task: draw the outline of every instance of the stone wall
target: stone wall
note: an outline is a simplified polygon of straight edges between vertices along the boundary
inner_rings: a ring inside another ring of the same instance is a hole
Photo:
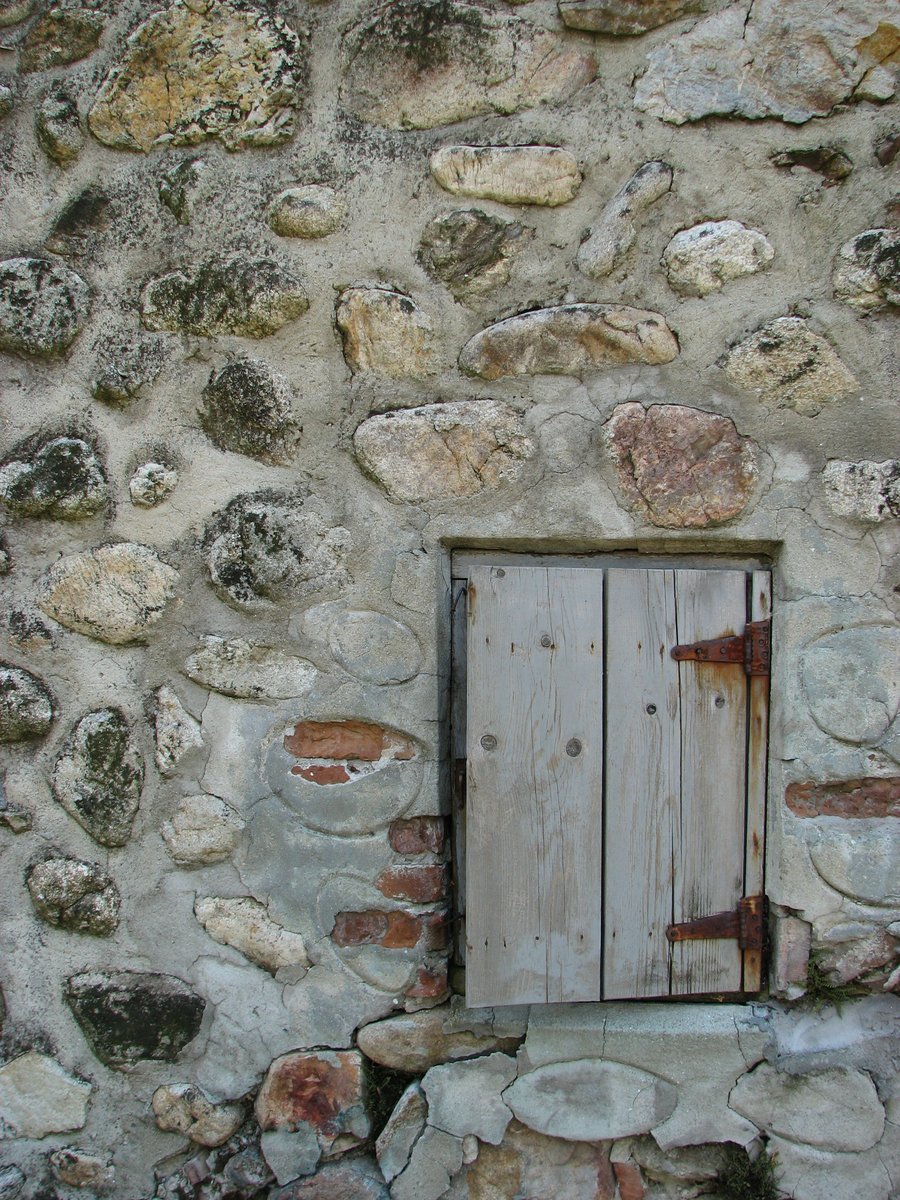
[[[795,1200],[888,1200],[900,1186],[895,1077],[900,897],[897,893],[900,479],[896,391],[898,61],[900,10],[894,0],[813,1],[400,0],[377,8],[354,0],[178,0],[163,9],[143,0],[0,0],[0,385],[2,396],[3,607],[0,986],[0,1196],[356,1200],[629,1200],[739,1195],[726,1179],[768,1169]],[[771,556],[775,587],[767,887],[772,913],[771,991],[753,1004],[616,1004],[469,1012],[450,992],[446,742],[451,547]]]

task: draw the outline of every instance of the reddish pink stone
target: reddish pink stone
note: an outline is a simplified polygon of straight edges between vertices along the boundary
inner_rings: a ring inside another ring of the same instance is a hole
[[[386,896],[392,899],[406,900],[416,903],[427,903],[444,899],[447,888],[447,870],[442,864],[428,866],[399,866],[387,868],[381,873],[376,881],[377,888]]]
[[[322,1051],[292,1052],[273,1060],[256,1100],[256,1115],[262,1130],[297,1129],[302,1122],[310,1125],[316,1133],[323,1151],[327,1152],[339,1136],[343,1143],[364,1140],[369,1135],[370,1124],[366,1110],[366,1085],[362,1055],[357,1051]]]
[[[444,846],[445,828],[444,818],[435,816],[421,816],[393,821],[389,829],[389,843],[395,852],[405,855],[414,855],[427,853],[440,854]]]

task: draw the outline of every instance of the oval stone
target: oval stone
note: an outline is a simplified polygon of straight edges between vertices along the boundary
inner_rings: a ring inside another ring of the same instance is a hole
[[[412,678],[419,672],[421,664],[421,651],[415,635],[404,625],[380,613],[363,611],[348,611],[338,617],[331,628],[329,639],[331,649],[337,661],[351,674],[364,681],[382,685],[400,684]]]

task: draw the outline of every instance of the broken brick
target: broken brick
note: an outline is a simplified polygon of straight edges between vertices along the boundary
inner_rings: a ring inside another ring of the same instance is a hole
[[[617,1162],[613,1164],[619,1191],[620,1200],[644,1200],[645,1192],[643,1181],[639,1168],[632,1163],[624,1162]]]
[[[284,736],[284,749],[298,758],[374,762],[381,758],[385,750],[395,743],[393,759],[403,761],[413,758],[414,750],[410,741],[397,732],[370,722],[350,719],[341,721],[303,721],[297,724],[292,732]]]
[[[445,824],[443,818],[436,816],[419,816],[411,818],[397,820],[391,823],[389,830],[389,843],[395,852],[405,855],[414,855],[427,853],[440,854],[443,848],[445,835]]]
[[[428,866],[400,866],[390,867],[383,870],[376,881],[376,886],[382,894],[392,899],[407,900],[416,903],[427,903],[444,899],[447,888],[447,873],[444,865],[430,865]]]
[[[350,778],[348,771],[343,765],[337,764],[330,765],[318,764],[312,764],[307,766],[295,766],[291,768],[291,774],[300,776],[310,782],[322,785],[335,784],[347,782]]]
[[[848,818],[877,818],[900,815],[900,776],[891,776],[823,782],[809,781],[791,783],[786,790],[785,797],[788,808],[798,817],[811,817],[830,816]]]
[[[409,999],[437,1000],[442,999],[448,992],[448,983],[446,962],[435,966],[420,965],[417,973],[416,982],[406,990],[405,994]]]

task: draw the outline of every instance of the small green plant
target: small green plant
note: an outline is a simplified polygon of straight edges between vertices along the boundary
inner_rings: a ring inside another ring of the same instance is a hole
[[[754,1160],[743,1150],[735,1148],[715,1181],[716,1194],[724,1200],[787,1200],[779,1187],[776,1178],[776,1156],[762,1152]]]
[[[825,953],[820,950],[813,950],[810,955],[807,971],[806,990],[803,999],[811,1008],[819,1009],[828,1005],[833,1006],[840,1016],[843,1002],[868,994],[866,989],[855,983],[841,983],[834,980],[822,964]]]

